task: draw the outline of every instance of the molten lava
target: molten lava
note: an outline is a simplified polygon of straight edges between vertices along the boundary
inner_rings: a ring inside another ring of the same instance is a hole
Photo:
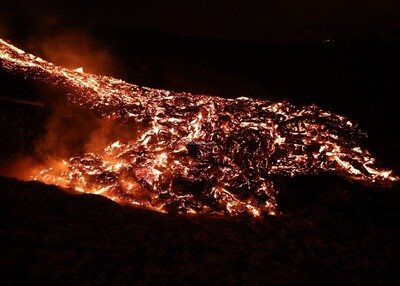
[[[272,214],[276,212],[275,189],[272,183],[274,176],[291,176],[332,172],[352,179],[370,183],[383,183],[397,181],[398,177],[389,170],[377,168],[371,155],[359,147],[359,142],[365,135],[348,119],[323,110],[314,105],[298,108],[287,102],[276,103],[243,97],[230,99],[140,87],[114,78],[85,73],[82,69],[72,70],[57,66],[23,51],[0,39],[0,65],[6,69],[69,90],[67,97],[69,101],[96,113],[99,117],[118,120],[119,124],[137,126],[138,134],[132,134],[131,140],[114,142],[102,150],[90,152],[70,158],[61,158],[36,174],[33,179],[82,192],[100,194],[119,202],[134,204],[164,212],[225,214],[232,215],[248,213],[256,217],[266,213]]]

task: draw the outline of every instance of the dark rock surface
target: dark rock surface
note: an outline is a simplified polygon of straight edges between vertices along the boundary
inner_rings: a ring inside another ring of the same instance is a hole
[[[0,271],[2,285],[19,285],[26,282],[75,285],[90,284],[161,284],[172,283],[185,284],[202,283],[223,284],[286,284],[294,283],[395,284],[399,283],[400,252],[399,243],[400,196],[398,191],[368,189],[332,178],[301,178],[293,183],[284,183],[281,198],[284,215],[266,218],[258,221],[201,216],[189,217],[159,214],[151,211],[122,206],[100,196],[69,194],[53,186],[47,186],[37,182],[23,182],[12,178],[0,177],[1,242],[0,247]],[[301,188],[305,191],[300,195]]]

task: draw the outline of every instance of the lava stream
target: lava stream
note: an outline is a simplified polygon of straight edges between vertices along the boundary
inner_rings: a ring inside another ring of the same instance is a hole
[[[354,123],[343,117],[323,110],[314,105],[297,107],[287,102],[274,102],[243,97],[230,99],[140,87],[114,78],[85,73],[81,70],[72,70],[57,66],[23,51],[0,39],[0,67],[68,90],[67,100],[97,114],[100,118],[117,120],[123,126],[138,126],[139,132],[129,140],[117,140],[100,151],[92,151],[69,158],[60,158],[35,174],[33,179],[82,192],[99,194],[119,202],[134,204],[164,212],[201,213],[236,215],[247,213],[256,217],[266,214],[275,214],[277,208],[273,180],[277,176],[292,176],[332,172],[354,180],[370,183],[384,183],[397,181],[398,177],[389,170],[377,168],[373,157],[358,145],[365,136]]]

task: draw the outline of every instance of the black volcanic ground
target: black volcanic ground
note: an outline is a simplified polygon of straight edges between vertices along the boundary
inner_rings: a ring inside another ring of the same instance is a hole
[[[276,183],[281,191],[278,198],[283,215],[255,221],[246,218],[234,219],[167,215],[121,206],[100,196],[68,194],[54,187],[35,182],[23,182],[12,178],[0,177],[1,214],[0,277],[2,284],[20,285],[24,282],[63,284],[164,284],[168,283],[259,284],[320,283],[339,284],[400,284],[400,252],[400,188],[397,184],[391,190],[361,186],[329,175],[316,177],[282,178]],[[367,146],[387,166],[399,170],[400,149],[398,132],[399,112],[392,98],[400,92],[396,70],[400,64],[399,43],[354,43],[274,45],[194,39],[140,31],[123,31],[109,28],[90,32],[99,43],[109,43],[108,48],[119,67],[116,74],[132,82],[149,86],[228,96],[249,96],[271,98],[275,100],[288,99],[299,104],[313,103],[355,119],[370,135]],[[60,94],[17,76],[0,72],[0,97],[34,100],[47,103],[42,107],[0,100],[0,166],[5,171],[18,156],[32,154],[35,141],[41,138],[53,101]],[[17,39],[23,44],[28,37]]]
[[[54,187],[35,182],[22,182],[8,178],[0,178],[1,213],[1,274],[6,284],[18,284],[27,280],[38,283],[49,282],[59,284],[162,284],[176,282],[184,284],[198,283],[231,284],[284,284],[298,282],[361,284],[368,283],[390,283],[399,282],[400,251],[399,246],[400,229],[398,228],[400,200],[399,189],[393,192],[366,189],[339,183],[335,178],[325,178],[325,183],[317,180],[312,183],[296,182],[303,187],[315,187],[313,191],[305,191],[303,199],[297,192],[304,191],[287,186],[294,198],[285,198],[286,202],[296,203],[296,207],[292,207],[292,213],[288,214],[290,207],[286,205],[287,214],[258,221],[204,217],[187,217],[162,214],[120,206],[102,197],[93,195],[70,195]]]
[[[398,271],[400,264],[399,238],[400,200],[399,189],[391,192],[361,188],[338,182],[337,178],[326,178],[305,183],[304,180],[287,187],[284,208],[286,215],[268,218],[263,221],[204,217],[190,217],[167,215],[120,206],[100,196],[90,195],[70,195],[54,187],[35,182],[22,182],[9,178],[0,178],[1,213],[1,230],[0,259],[2,281],[14,285],[28,281],[38,283],[51,282],[57,284],[164,284],[169,283],[190,284],[194,283],[233,284],[281,284],[294,283],[397,284],[400,280]]]

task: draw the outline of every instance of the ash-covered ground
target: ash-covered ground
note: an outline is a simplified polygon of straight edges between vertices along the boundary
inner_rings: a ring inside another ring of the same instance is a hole
[[[119,205],[100,196],[70,194],[51,186],[4,177],[0,178],[1,213],[0,278],[5,285],[27,282],[62,284],[164,284],[168,283],[259,284],[321,283],[336,284],[396,284],[400,282],[398,271],[400,264],[400,189],[398,184],[391,189],[363,186],[327,175],[318,177],[283,178],[278,182],[279,194],[278,203],[283,215],[262,219],[166,215]],[[313,103],[359,122],[362,129],[370,135],[366,145],[383,165],[399,171],[399,138],[398,131],[399,113],[393,99],[399,92],[396,70],[400,63],[399,43],[367,42],[288,44],[267,44],[195,39],[140,31],[103,28],[89,32],[98,43],[108,43],[108,51],[118,67],[113,72],[114,76],[140,85],[228,97],[245,96],[280,100],[287,99],[296,104]],[[0,97],[40,103],[36,105],[1,99],[0,104],[0,164],[4,174],[9,173],[11,164],[18,158],[34,154],[35,144],[45,133],[45,123],[59,94],[16,76],[0,72]],[[74,115],[67,114],[66,130],[79,124]],[[17,40],[23,45],[28,36]]]

